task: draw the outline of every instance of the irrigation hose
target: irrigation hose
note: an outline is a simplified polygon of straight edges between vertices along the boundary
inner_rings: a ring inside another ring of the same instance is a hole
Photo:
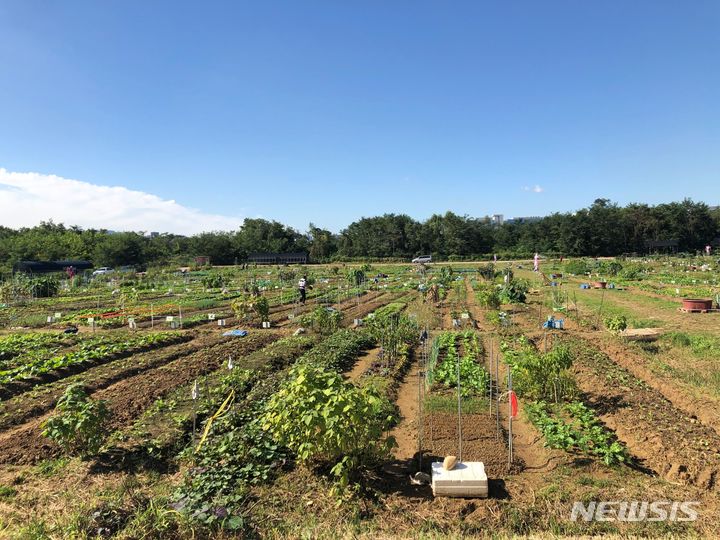
[[[234,390],[231,390],[230,394],[226,398],[216,412],[209,418],[207,422],[202,436],[195,450],[195,454],[200,450],[208,435],[211,427],[215,419],[219,418],[229,407],[234,397]]]

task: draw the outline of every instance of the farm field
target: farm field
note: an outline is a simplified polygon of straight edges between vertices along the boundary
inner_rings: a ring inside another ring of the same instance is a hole
[[[402,264],[221,267],[178,273],[172,269],[71,282],[51,298],[11,297],[0,310],[0,538],[331,538],[614,535],[719,537],[720,499],[720,312],[680,313],[681,297],[715,298],[720,291],[720,274],[701,260],[662,259],[542,261],[541,274],[530,270],[532,262]],[[584,521],[570,519],[575,501],[691,501],[697,510],[697,520]],[[484,462],[489,479],[489,498],[437,498],[417,474],[448,455]],[[82,411],[69,430],[58,423],[69,388],[83,388]],[[298,303],[296,282],[304,274],[312,285],[305,306]],[[519,408],[509,433],[508,373]],[[563,320],[563,329],[542,327],[550,315]],[[647,340],[633,339],[633,330],[655,328]],[[103,403],[97,430],[89,419]],[[614,288],[580,288],[600,280]],[[223,336],[224,331],[243,329],[247,336]]]

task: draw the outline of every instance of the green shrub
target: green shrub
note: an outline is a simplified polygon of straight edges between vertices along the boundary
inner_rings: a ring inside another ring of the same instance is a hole
[[[600,266],[600,270],[601,272],[611,276],[616,276],[622,271],[623,267],[620,263],[616,261],[612,261],[606,262],[604,261]]]
[[[644,268],[638,265],[628,265],[621,270],[618,275],[622,278],[628,280],[635,280],[641,277],[644,272]]]
[[[478,267],[477,271],[480,276],[489,281],[491,281],[495,278],[496,274],[495,269],[495,265],[492,263],[488,263],[487,265],[483,265]]]
[[[556,346],[547,353],[541,354],[526,340],[521,340],[518,347],[513,347],[504,341],[501,345],[506,363],[512,368],[513,382],[513,387],[518,395],[532,399],[557,402],[567,398],[571,398],[577,394],[577,387],[573,377],[569,370],[573,363],[573,359],[569,349],[563,345]]]
[[[222,288],[225,284],[225,280],[224,276],[219,273],[215,272],[210,272],[205,275],[201,278],[201,282],[203,286],[207,289],[218,288]]]
[[[332,470],[340,486],[344,488],[350,483],[352,474],[361,466],[376,463],[379,458],[388,457],[390,449],[395,445],[393,438],[383,438],[383,434],[393,420],[390,403],[372,386],[359,387],[345,380],[339,373],[316,366],[299,364],[291,370],[289,380],[268,401],[262,421],[263,428],[270,433],[277,442],[293,451],[301,462],[323,461],[334,463]]]
[[[529,283],[523,279],[512,279],[502,287],[499,293],[499,296],[501,303],[508,304],[526,303],[526,296],[529,289]]]
[[[580,275],[588,273],[590,269],[586,260],[582,259],[574,259],[565,263],[564,268],[564,272],[570,274]]]
[[[606,328],[612,333],[616,335],[623,331],[627,329],[628,323],[626,316],[622,315],[616,315],[614,316],[606,317],[603,321]]]
[[[498,289],[493,286],[484,287],[476,292],[476,297],[478,302],[482,307],[490,309],[496,309],[500,307],[501,301]]]
[[[342,321],[342,312],[321,306],[310,313],[301,317],[300,322],[302,325],[311,326],[321,335],[330,335],[339,329]]]
[[[81,383],[76,383],[69,386],[58,401],[56,408],[57,414],[44,421],[41,425],[43,435],[57,443],[66,453],[87,456],[95,454],[101,448],[105,435],[104,427],[109,415],[105,402],[90,399]]]
[[[349,271],[346,277],[349,283],[354,286],[360,286],[365,280],[365,272],[361,269],[354,269]]]

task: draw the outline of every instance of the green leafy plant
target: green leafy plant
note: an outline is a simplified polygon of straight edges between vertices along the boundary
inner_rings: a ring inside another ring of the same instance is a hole
[[[110,414],[104,401],[92,400],[87,394],[84,387],[81,383],[76,383],[69,386],[58,401],[55,415],[50,417],[41,424],[43,435],[57,443],[66,453],[87,456],[97,453],[103,443],[105,435],[104,426]]]
[[[234,300],[231,305],[233,311],[237,319],[241,321],[248,321],[257,318],[259,322],[263,322],[269,320],[270,305],[268,299],[262,296],[245,295]]]
[[[446,289],[450,287],[453,277],[454,272],[452,266],[442,266],[439,272],[438,279],[442,286],[446,288]]]
[[[340,374],[320,367],[300,364],[291,370],[290,377],[280,390],[271,397],[266,407],[262,422],[263,429],[267,430],[277,442],[293,451],[302,463],[321,461],[333,463],[332,472],[341,488],[347,487],[355,470],[364,465],[377,462],[379,457],[386,457],[395,444],[392,438],[383,438],[383,433],[393,420],[390,403],[371,386],[359,387],[345,381]]]
[[[606,328],[612,333],[616,335],[623,331],[627,329],[628,323],[626,316],[622,315],[616,315],[614,316],[606,317],[603,321]]]
[[[81,341],[78,349],[65,354],[55,355],[55,351],[42,348],[29,350],[22,354],[15,357],[11,366],[7,364],[0,372],[0,384],[26,379],[41,374],[75,365],[101,360],[114,356],[127,355],[150,346],[171,343],[187,339],[176,332],[159,332],[121,340],[103,337],[99,338],[92,338]]]
[[[267,298],[263,296],[256,298],[252,305],[253,310],[262,323],[269,320],[270,308],[269,302]]]
[[[322,306],[319,306],[309,314],[305,315],[300,318],[300,323],[306,326],[310,326],[316,330],[321,335],[330,335],[339,329],[342,321],[342,314],[340,311]]]
[[[546,446],[567,451],[575,451],[600,458],[606,465],[610,466],[629,461],[630,457],[625,447],[602,424],[595,415],[594,411],[581,402],[576,401],[559,405],[551,405],[541,401],[536,403],[529,403],[525,405],[525,411],[532,423],[540,430],[544,437]]]
[[[384,311],[378,310],[367,321],[367,330],[376,342],[380,344],[382,352],[382,360],[386,368],[396,364],[399,355],[405,346],[414,344],[418,339],[420,330],[417,321],[397,311]]]
[[[361,269],[351,269],[347,274],[347,279],[350,284],[354,286],[360,286],[365,280],[365,272]]]
[[[226,282],[225,278],[222,274],[215,272],[210,272],[201,278],[201,282],[203,286],[207,289],[215,289],[224,287]]]
[[[539,353],[527,339],[522,338],[515,343],[503,342],[501,348],[506,363],[512,368],[513,380],[513,387],[517,394],[532,399],[558,402],[564,399],[575,397],[578,391],[573,377],[569,370],[572,365],[573,359],[569,348],[563,345],[558,345],[546,353]]]
[[[526,303],[526,296],[529,289],[529,284],[526,280],[520,279],[511,279],[508,283],[504,284],[499,293],[501,303],[506,304],[511,304]]]
[[[569,274],[580,275],[585,274],[589,272],[589,267],[587,261],[583,259],[574,259],[565,263],[564,268],[564,272]]]
[[[482,307],[490,309],[495,309],[499,308],[501,304],[501,300],[499,292],[497,288],[493,286],[485,286],[476,292],[476,297],[478,302]]]
[[[453,387],[457,385],[459,367],[461,395],[465,397],[485,394],[490,383],[490,375],[480,363],[480,357],[484,353],[477,333],[470,330],[463,332],[446,332],[437,337],[434,341],[426,377],[428,384],[438,383],[448,387]],[[460,349],[463,354],[458,358]],[[443,356],[442,362],[438,359]]]
[[[486,280],[491,281],[495,278],[496,273],[495,269],[495,265],[493,263],[489,263],[486,265],[479,266],[477,272],[482,277]]]

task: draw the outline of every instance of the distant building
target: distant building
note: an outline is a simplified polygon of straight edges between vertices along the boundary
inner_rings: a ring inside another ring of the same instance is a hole
[[[13,266],[13,271],[27,273],[54,273],[63,272],[70,268],[74,268],[76,272],[93,268],[93,262],[81,260],[61,260],[59,261],[20,261]]]
[[[524,217],[517,217],[511,218],[505,221],[505,223],[523,224],[536,222],[541,220],[544,218],[541,216],[528,216]]]
[[[499,226],[503,225],[504,221],[504,215],[502,214],[495,214],[491,216],[491,224]]]
[[[307,253],[303,252],[295,252],[291,253],[253,253],[248,256],[248,262],[258,264],[305,264],[309,263],[309,257]]]
[[[651,240],[645,241],[645,245],[649,253],[674,253],[678,251],[679,241],[678,239],[665,239],[663,240]]]

